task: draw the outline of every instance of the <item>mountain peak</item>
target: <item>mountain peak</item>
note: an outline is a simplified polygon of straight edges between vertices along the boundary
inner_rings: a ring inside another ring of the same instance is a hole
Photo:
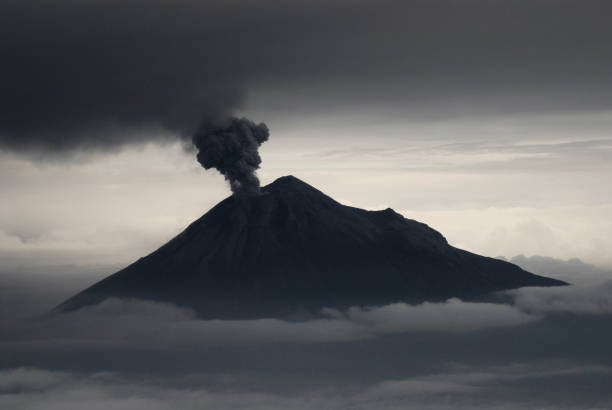
[[[277,178],[276,180],[262,188],[262,193],[300,193],[308,195],[317,195],[324,196],[330,199],[328,196],[307,183],[292,175],[288,175]]]
[[[279,177],[274,181],[270,184],[268,186],[283,184],[304,184],[309,185],[302,181],[298,178],[292,175],[285,175],[287,176],[283,176]]]

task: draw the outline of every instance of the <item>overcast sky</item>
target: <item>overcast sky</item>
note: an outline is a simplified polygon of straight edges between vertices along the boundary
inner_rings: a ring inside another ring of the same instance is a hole
[[[466,0],[462,1],[262,1],[109,1],[3,1],[0,12],[0,50],[4,57],[0,74],[0,253],[4,266],[59,264],[125,264],[153,250],[230,193],[226,183],[215,171],[204,171],[196,161],[189,138],[204,117],[244,115],[269,126],[271,137],[261,148],[263,184],[292,173],[344,203],[371,209],[389,207],[438,229],[453,245],[490,256],[542,255],[565,259],[578,257],[601,266],[612,266],[612,186],[608,181],[612,165],[612,26],[608,23],[612,8],[608,1],[533,0],[529,1]]]

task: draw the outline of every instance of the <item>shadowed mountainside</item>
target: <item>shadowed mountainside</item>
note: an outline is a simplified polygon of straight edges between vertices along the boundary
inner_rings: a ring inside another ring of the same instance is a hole
[[[262,188],[262,194],[253,196],[231,196],[222,201],[172,240],[154,252],[76,295],[59,306],[58,310],[72,310],[99,302],[109,297],[129,297],[168,302],[195,309],[199,316],[209,318],[289,317],[298,312],[316,313],[323,307],[344,308],[356,305],[380,305],[401,301],[412,303],[444,300],[450,297],[473,298],[490,292],[526,286],[556,286],[564,282],[532,274],[508,262],[481,256],[450,246],[442,235],[424,224],[403,217],[392,210],[369,211],[343,205],[293,176],[285,176]]]

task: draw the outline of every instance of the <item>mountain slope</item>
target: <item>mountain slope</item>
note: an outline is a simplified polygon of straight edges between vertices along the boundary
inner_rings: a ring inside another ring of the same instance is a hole
[[[355,305],[379,305],[398,301],[417,302],[455,297],[469,298],[495,291],[526,286],[555,286],[564,282],[531,274],[510,263],[473,254],[450,246],[442,235],[424,224],[403,217],[392,210],[369,211],[342,205],[295,177],[286,176],[262,188],[262,195],[226,198],[176,237],[153,253],[99,282],[60,305],[60,310],[71,310],[98,302],[110,296],[142,298],[169,302],[193,308],[204,318],[284,317],[301,310],[315,312],[324,306],[341,308]]]

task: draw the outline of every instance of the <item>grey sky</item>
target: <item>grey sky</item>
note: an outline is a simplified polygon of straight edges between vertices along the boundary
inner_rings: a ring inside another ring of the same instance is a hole
[[[611,172],[612,116],[606,112],[514,117],[466,118],[415,123],[396,116],[392,122],[382,114],[354,118],[343,116],[300,117],[294,121],[270,116],[271,139],[260,148],[263,161],[259,176],[264,184],[290,172],[345,204],[374,209],[393,208],[407,217],[423,221],[444,234],[451,244],[490,256],[542,255],[565,259],[576,257],[601,266],[612,266],[609,238],[612,234],[612,190],[607,182]],[[5,265],[52,264],[127,264],[160,246],[230,193],[224,181],[216,172],[204,172],[191,153],[185,153],[179,145],[135,147],[106,155],[84,153],[72,159],[36,164],[12,153],[0,154],[0,196],[0,252]]]
[[[264,184],[290,172],[343,202],[367,208],[390,207],[439,229],[454,245],[489,255],[539,254],[562,258],[578,257],[599,265],[612,266],[608,243],[612,232],[612,191],[608,182],[612,152],[612,92],[610,4],[605,1],[534,0],[528,1],[316,1],[280,2],[113,1],[85,2],[3,1],[0,16],[0,49],[5,58],[0,69],[0,252],[4,266],[77,263],[125,264],[156,248],[229,193],[221,177],[199,170],[193,153],[181,149],[203,117],[238,113],[269,124],[272,138],[261,149],[263,164],[259,174]]]

